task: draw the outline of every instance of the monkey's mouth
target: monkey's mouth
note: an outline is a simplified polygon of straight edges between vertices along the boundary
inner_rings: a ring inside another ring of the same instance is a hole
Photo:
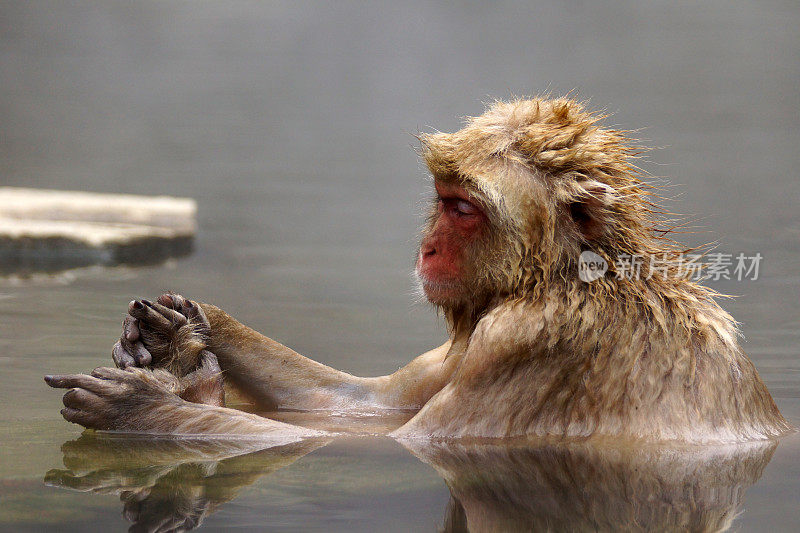
[[[415,270],[415,278],[425,296],[431,303],[441,305],[458,299],[462,291],[461,285],[457,280],[445,279],[432,279],[428,276],[420,268],[418,264]]]

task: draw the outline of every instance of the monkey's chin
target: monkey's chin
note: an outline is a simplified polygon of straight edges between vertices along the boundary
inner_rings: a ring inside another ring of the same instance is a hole
[[[416,277],[422,292],[430,303],[439,306],[447,307],[456,305],[463,300],[463,287],[457,281],[447,280],[432,280],[423,275],[417,269]]]

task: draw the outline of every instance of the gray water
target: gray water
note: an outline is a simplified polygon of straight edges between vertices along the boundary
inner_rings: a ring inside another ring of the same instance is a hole
[[[200,232],[192,255],[155,266],[100,268],[0,282],[0,529],[122,530],[134,520],[153,529],[167,515],[202,516],[207,530],[457,530],[467,515],[476,530],[479,516],[503,530],[531,522],[554,529],[599,528],[632,519],[626,506],[641,501],[639,524],[793,532],[800,518],[800,437],[795,433],[771,448],[708,460],[683,456],[677,464],[649,451],[620,461],[578,450],[408,450],[389,439],[357,437],[284,450],[236,450],[199,445],[91,439],[59,417],[60,396],[41,381],[43,373],[85,371],[107,362],[128,301],[172,289],[221,306],[244,322],[315,359],[359,375],[387,374],[441,341],[446,333],[431,309],[414,301],[410,273],[427,181],[414,151],[416,131],[458,129],[461,115],[480,114],[484,100],[512,95],[571,91],[614,114],[608,123],[631,130],[652,148],[640,166],[669,185],[665,207],[690,216],[694,232],[680,237],[687,244],[718,241],[720,251],[764,255],[759,280],[713,282],[718,290],[738,296],[723,304],[742,324],[744,344],[787,418],[800,426],[800,182],[800,120],[800,10],[795,2],[560,3],[391,3],[115,2],[95,3],[1,2],[0,7],[0,185],[188,196],[198,199]],[[685,471],[686,483],[669,476]]]

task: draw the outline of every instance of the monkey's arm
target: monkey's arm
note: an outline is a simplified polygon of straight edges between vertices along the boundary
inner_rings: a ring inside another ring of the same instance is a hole
[[[459,357],[447,357],[450,343],[426,353],[391,375],[371,378],[361,378],[339,371],[307,358],[241,324],[219,308],[209,304],[196,304],[172,292],[159,297],[155,303],[144,300],[131,302],[123,327],[123,333],[112,354],[116,365],[122,368],[151,364],[157,368],[165,368],[180,377],[200,363],[198,353],[206,348],[215,354],[224,373],[225,381],[236,386],[265,408],[326,409],[345,410],[379,408],[419,408],[448,382]]]
[[[82,374],[46,376],[45,380],[51,387],[71,389],[64,395],[63,401],[65,408],[61,412],[65,419],[91,429],[170,435],[238,436],[267,440],[276,445],[295,442],[307,437],[322,436],[322,432],[271,420],[233,409],[188,402],[177,396],[171,388],[174,378],[164,370],[97,368],[89,375]]]
[[[392,375],[370,378],[358,377],[332,368],[312,360],[238,322],[222,310],[210,304],[200,304],[210,323],[208,347],[218,358],[226,378],[262,404],[273,407],[307,409],[419,408],[446,384],[452,374],[457,357],[446,358],[450,342],[420,356]]]

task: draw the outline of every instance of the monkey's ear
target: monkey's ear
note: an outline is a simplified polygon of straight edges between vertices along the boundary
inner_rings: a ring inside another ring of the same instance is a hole
[[[601,236],[604,230],[610,221],[611,209],[616,200],[614,189],[610,186],[595,180],[579,182],[579,194],[568,206],[570,216],[586,240],[594,240]]]

